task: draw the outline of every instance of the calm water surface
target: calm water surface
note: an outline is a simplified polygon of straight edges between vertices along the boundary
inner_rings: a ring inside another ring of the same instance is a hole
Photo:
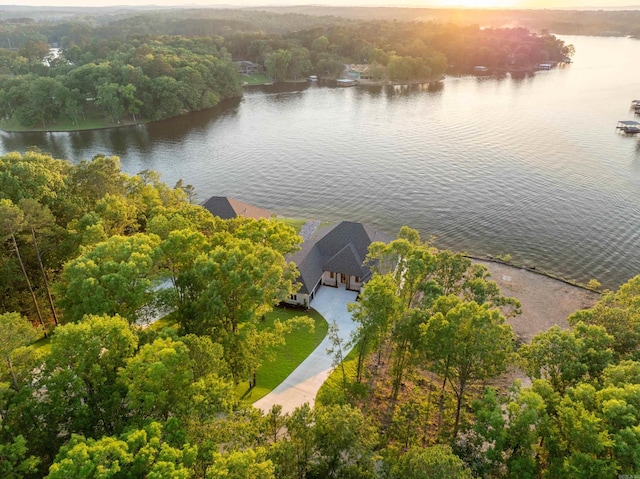
[[[616,121],[635,118],[629,108],[631,100],[640,97],[640,41],[621,38],[562,37],[577,48],[573,64],[523,78],[447,78],[439,88],[391,87],[338,89],[312,85],[247,90],[243,99],[207,112],[145,126],[91,132],[0,135],[0,151],[21,151],[33,144],[57,157],[79,161],[100,153],[120,155],[124,171],[135,173],[143,169],[160,170],[166,183],[173,184],[180,178],[195,186],[202,200],[211,195],[229,195],[272,210],[281,215],[325,219],[347,219],[369,223],[395,234],[404,223],[418,229],[426,239],[433,234],[436,245],[477,254],[511,254],[516,261],[584,282],[593,277],[612,288],[640,272],[640,139],[616,134]]]

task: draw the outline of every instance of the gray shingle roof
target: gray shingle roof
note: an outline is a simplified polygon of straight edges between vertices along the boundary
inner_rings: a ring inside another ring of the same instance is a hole
[[[371,242],[377,241],[390,242],[392,238],[386,234],[358,223],[344,221],[320,229],[304,243],[301,250],[292,256],[290,260],[295,262],[300,272],[298,281],[302,283],[300,293],[309,294],[320,279],[324,271],[329,271],[356,276],[366,280],[371,274],[369,268],[362,265]]]

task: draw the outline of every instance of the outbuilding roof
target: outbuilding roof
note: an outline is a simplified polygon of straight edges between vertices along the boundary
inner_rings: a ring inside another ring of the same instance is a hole
[[[202,205],[215,216],[217,216],[223,219],[230,219],[242,216],[257,219],[264,218],[269,219],[271,216],[271,212],[266,210],[230,197],[212,196]]]

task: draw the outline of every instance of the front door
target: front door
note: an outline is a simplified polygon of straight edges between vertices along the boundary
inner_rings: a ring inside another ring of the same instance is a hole
[[[340,281],[341,283],[346,285],[346,289],[347,288],[349,287],[348,283],[349,279],[349,276],[344,274],[340,274]]]

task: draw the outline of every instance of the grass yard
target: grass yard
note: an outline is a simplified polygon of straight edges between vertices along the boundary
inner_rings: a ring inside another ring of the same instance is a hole
[[[308,220],[298,218],[276,217],[275,216],[274,220],[282,222],[294,228],[296,232],[296,233],[300,234],[302,227],[307,221]]]
[[[326,320],[318,313],[312,310],[308,311],[282,308],[276,308],[273,312],[269,313],[265,322],[260,324],[264,327],[271,326],[276,318],[284,321],[299,316],[307,316],[314,320],[315,327],[313,333],[302,327],[295,329],[286,336],[286,344],[276,350],[276,360],[272,362],[265,362],[258,370],[256,375],[257,385],[250,390],[247,380],[242,382],[236,387],[236,397],[242,402],[253,403],[267,394],[277,386],[320,344],[326,335],[328,328]]]
[[[265,74],[254,74],[250,75],[241,75],[240,80],[243,85],[244,86],[259,85],[270,84],[273,82],[270,77]]]

